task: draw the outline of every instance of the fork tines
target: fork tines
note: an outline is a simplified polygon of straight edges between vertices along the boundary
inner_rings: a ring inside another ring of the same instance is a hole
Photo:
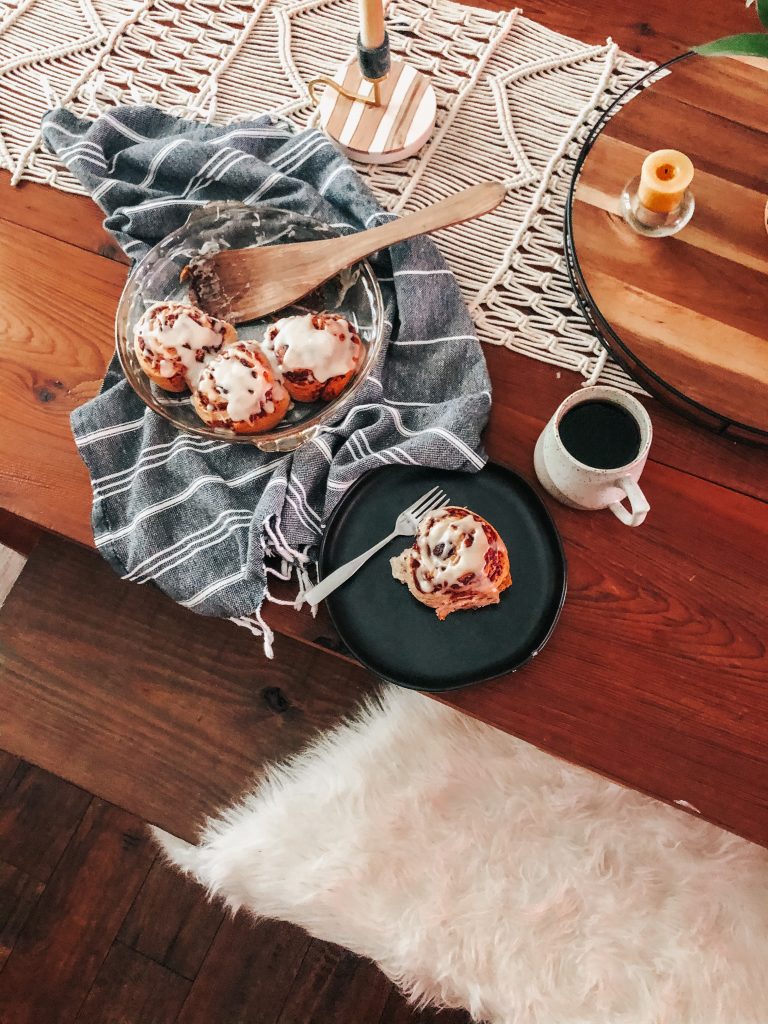
[[[438,487],[434,487],[423,495],[407,509],[405,511],[411,515],[419,522],[428,514],[445,505],[448,500],[446,494]]]

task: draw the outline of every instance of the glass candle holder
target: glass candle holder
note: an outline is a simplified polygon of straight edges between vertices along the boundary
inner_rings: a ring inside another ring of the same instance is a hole
[[[644,161],[640,174],[631,180],[624,188],[621,198],[621,211],[626,222],[637,233],[650,237],[661,237],[677,233],[691,220],[695,207],[694,196],[689,187],[694,175],[693,164],[686,155],[674,150],[662,150],[649,154]]]

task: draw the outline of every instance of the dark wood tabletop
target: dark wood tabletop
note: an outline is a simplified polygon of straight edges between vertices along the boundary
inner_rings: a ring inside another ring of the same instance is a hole
[[[711,434],[648,399],[656,437],[642,483],[653,508],[644,526],[630,531],[608,513],[578,513],[546,500],[563,536],[569,567],[569,594],[558,629],[543,653],[516,675],[448,695],[451,705],[555,753],[768,845],[768,671],[766,611],[768,604],[768,461],[766,452]],[[29,183],[12,190],[5,174],[0,181],[0,376],[3,398],[0,437],[0,539],[18,537],[29,524],[90,546],[90,486],[69,430],[69,412],[96,392],[112,350],[114,310],[127,272],[125,257],[101,226],[101,212],[87,199]],[[684,9],[661,0],[630,0],[621,6],[604,0],[535,0],[524,13],[555,29],[594,43],[610,35],[622,47],[646,58],[664,60],[712,37],[755,28],[752,15],[739,4],[710,0]],[[485,351],[494,385],[494,406],[485,442],[493,460],[516,469],[533,483],[532,455],[535,439],[559,401],[582,383],[576,375],[489,345]],[[316,647],[335,648],[330,622],[274,606],[265,613],[275,630]],[[189,633],[199,633],[202,620],[189,613]]]

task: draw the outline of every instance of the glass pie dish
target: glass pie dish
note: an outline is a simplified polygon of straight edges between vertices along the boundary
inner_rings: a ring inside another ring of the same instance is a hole
[[[178,280],[182,268],[196,255],[223,250],[336,237],[339,231],[309,217],[275,208],[254,209],[239,203],[215,202],[195,210],[186,223],[152,248],[131,273],[120,299],[116,317],[116,349],[127,380],[146,405],[182,431],[204,437],[253,445],[264,451],[291,451],[315,437],[323,426],[333,423],[363,385],[383,344],[383,305],[379,285],[367,259],[335,276],[294,305],[257,320],[235,326],[240,339],[259,342],[270,324],[282,316],[329,311],[343,316],[353,325],[363,344],[364,353],[356,375],[341,394],[329,402],[293,403],[284,419],[274,429],[260,434],[244,435],[225,428],[208,427],[196,414],[189,393],[173,394],[158,387],[143,373],[133,348],[136,323],[151,304],[167,301],[189,301],[187,287]]]

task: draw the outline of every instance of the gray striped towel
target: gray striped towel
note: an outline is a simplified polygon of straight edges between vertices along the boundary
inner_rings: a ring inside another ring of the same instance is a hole
[[[490,385],[484,358],[457,284],[432,241],[422,237],[396,246],[373,260],[383,291],[387,323],[385,345],[367,383],[336,423],[291,454],[264,454],[255,449],[180,433],[141,403],[113,360],[100,395],[72,413],[72,430],[93,482],[93,532],[98,549],[122,577],[139,583],[154,582],[179,603],[200,613],[241,620],[270,639],[259,610],[268,594],[268,572],[304,581],[326,517],[360,475],[383,465],[401,463],[477,472],[486,461],[479,439],[490,409]],[[388,217],[352,167],[323,134],[268,116],[224,127],[178,119],[153,108],[123,106],[87,121],[60,107],[44,117],[45,143],[65,162],[107,214],[105,224],[129,256],[139,260],[153,244],[184,223],[192,210],[213,200],[234,199],[304,213],[345,229],[362,229]],[[279,569],[265,566],[268,555],[283,559]]]

